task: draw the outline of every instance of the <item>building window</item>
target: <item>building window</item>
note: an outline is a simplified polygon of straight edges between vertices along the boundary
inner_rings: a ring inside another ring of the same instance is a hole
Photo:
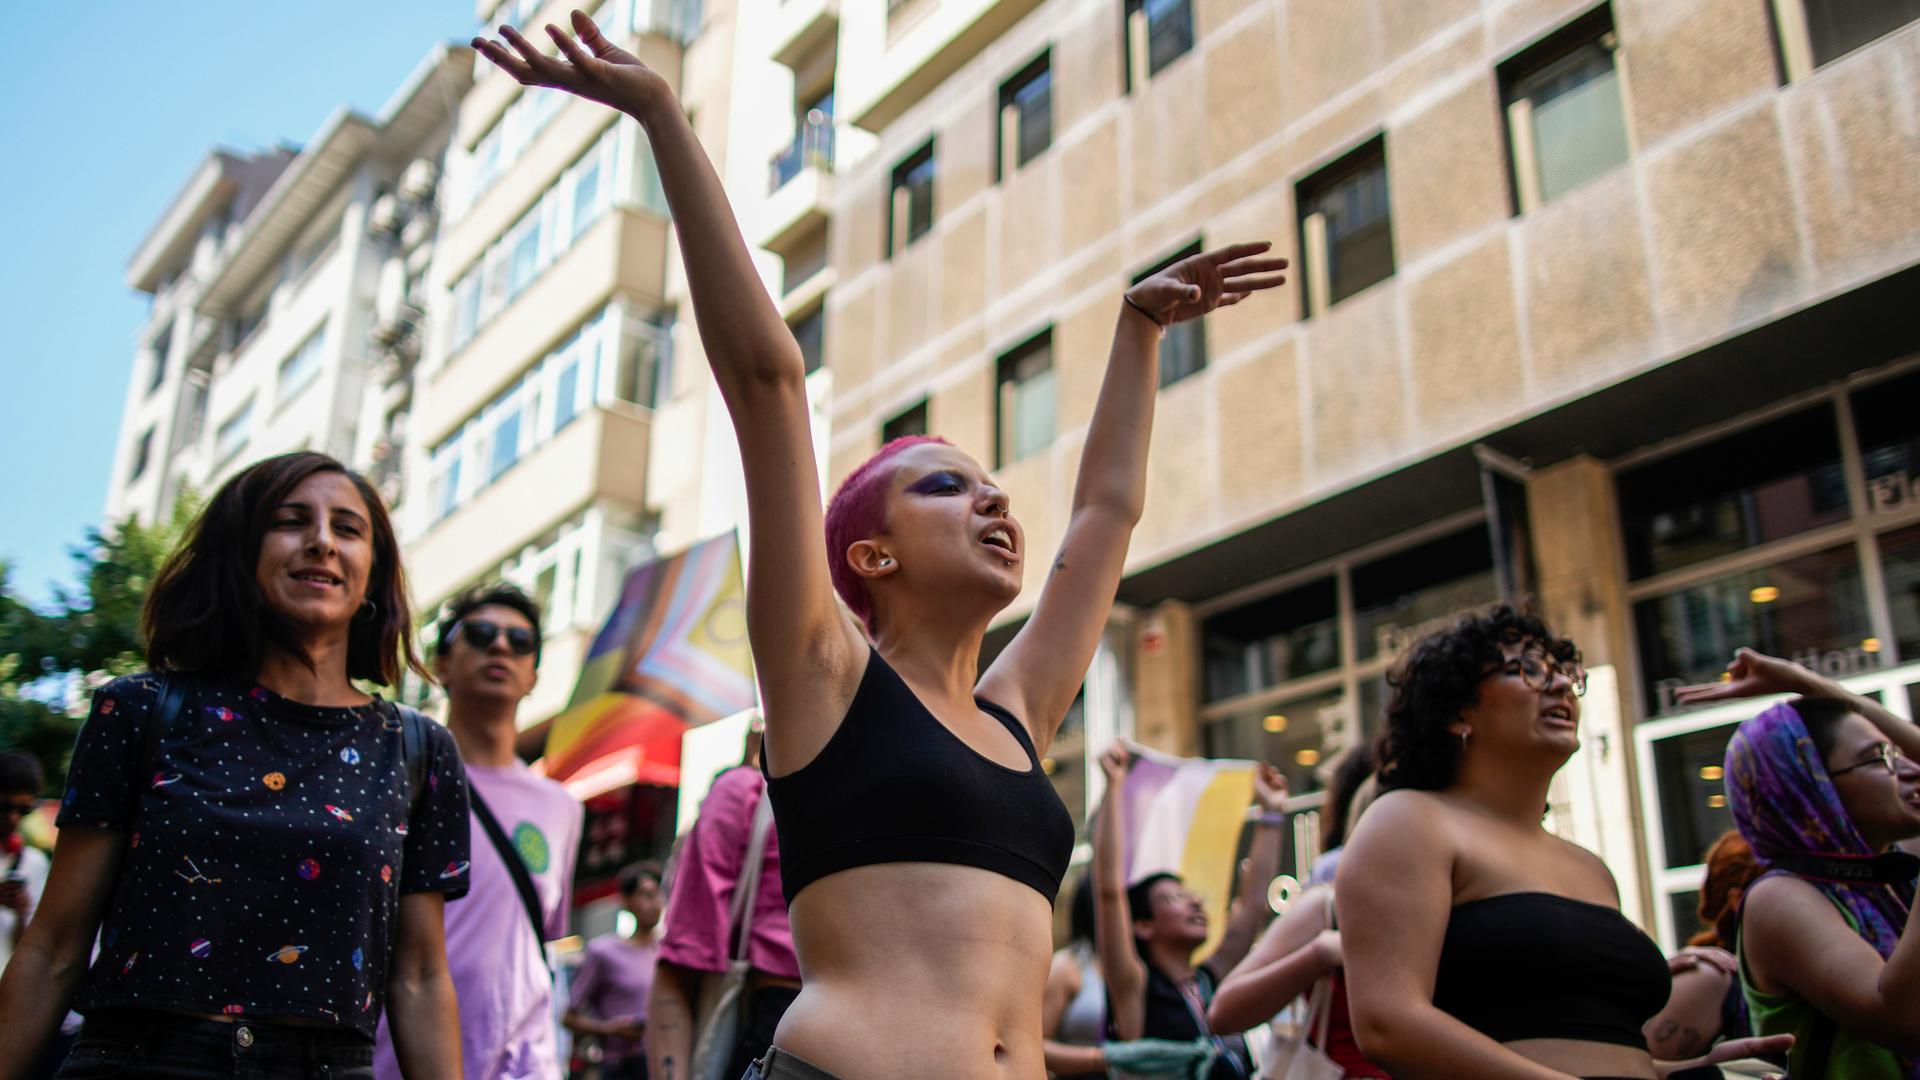
[[[1051,332],[1050,328],[1000,357],[997,364],[996,467],[1004,467],[1049,447],[1055,436],[1056,410],[1055,376],[1051,362]]]
[[[1203,369],[1207,362],[1205,331],[1205,319],[1191,319],[1175,324],[1167,329],[1159,347],[1158,384],[1163,388]],[[1137,284],[1202,251],[1202,241],[1197,240],[1150,268],[1134,276],[1131,283]]]
[[[1031,161],[1050,146],[1052,134],[1050,51],[1043,53],[1019,73],[1000,86],[998,96],[999,135],[996,157],[996,179],[1000,179]]]
[[[882,427],[881,440],[884,445],[900,438],[928,435],[928,403],[926,399],[922,400],[885,421]]]
[[[150,359],[149,381],[147,391],[149,395],[158,390],[165,380],[168,368],[168,357],[174,324],[170,321],[154,338],[148,348]]]
[[[1205,700],[1216,701],[1233,698],[1337,667],[1340,662],[1336,579],[1328,576],[1277,593],[1207,618],[1202,625]]]
[[[808,313],[791,321],[788,326],[800,349],[806,374],[811,374],[821,368],[823,361],[824,335],[824,314],[825,308],[824,303],[815,307]]]
[[[1313,315],[1393,275],[1395,269],[1384,140],[1379,136],[1298,184],[1296,194],[1306,281],[1307,314]]]
[[[276,387],[277,401],[283,403],[289,400],[308,385],[319,373],[326,342],[326,325],[324,322],[290,354],[279,365]]]
[[[1814,68],[1828,63],[1920,19],[1920,0],[1773,0],[1775,16],[1781,39],[1781,50],[1789,80],[1806,76]]]
[[[553,185],[480,255],[452,287],[451,347],[456,351],[529,287],[617,202],[615,194],[623,182],[641,187],[638,203],[652,206],[651,189],[658,184],[651,175],[650,158],[641,156],[645,174],[633,180],[620,168],[628,136],[620,125],[613,125],[557,178]]]
[[[795,133],[791,142],[770,160],[769,192],[778,191],[807,168],[832,171],[835,129],[833,120],[834,100],[834,87],[830,83],[823,94],[797,111],[795,122]]]
[[[1123,49],[1126,62],[1123,69],[1124,90],[1129,93],[1137,86],[1142,86],[1165,67],[1194,48],[1193,0],[1126,0],[1123,28]]]
[[[1840,437],[1833,407],[1825,403],[1616,474],[1616,483],[1630,579],[1641,581],[1843,521],[1848,515],[1848,499],[1841,458]]]
[[[934,144],[931,140],[920,149],[896,166],[892,173],[887,236],[887,256],[903,250],[932,229],[934,213]]]
[[[602,309],[533,366],[510,388],[479,409],[430,453],[428,502],[438,522],[503,476],[517,462],[554,438],[592,406],[621,400],[646,406],[652,403],[670,331],[666,326],[627,314],[616,304]]]
[[[1559,197],[1623,164],[1629,157],[1629,144],[1616,55],[1617,43],[1609,8],[1603,6],[1498,67],[1498,75],[1508,123],[1508,141],[1517,212],[1524,213]]]
[[[128,483],[136,482],[145,472],[150,462],[153,428],[149,427],[140,437],[136,444],[133,461],[129,472]]]
[[[220,424],[216,432],[215,451],[215,460],[223,462],[235,455],[245,446],[250,436],[251,418],[253,400],[250,396],[245,402]]]
[[[1872,385],[1853,394],[1850,400],[1867,489],[1867,508],[1875,517],[1920,509],[1920,421],[1916,420],[1912,403],[1920,400],[1920,371]]]
[[[1500,596],[1488,531],[1484,525],[1475,525],[1355,566],[1350,574],[1357,661],[1398,654],[1419,638],[1450,623],[1460,612],[1493,602]]]

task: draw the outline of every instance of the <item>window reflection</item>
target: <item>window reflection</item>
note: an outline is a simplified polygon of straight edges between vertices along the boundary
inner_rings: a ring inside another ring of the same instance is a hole
[[[1873,639],[1855,549],[1848,545],[1757,569],[1734,572],[1673,593],[1639,602],[1634,606],[1649,714],[1675,712],[1674,690],[1682,685],[1717,679],[1738,648],[1745,647],[1794,660],[1829,675],[1846,675],[1878,668],[1879,643]]]
[[[1832,407],[1826,403],[1620,474],[1617,481],[1631,577],[1639,580],[1844,520],[1848,510],[1837,428]]]
[[[1336,667],[1339,662],[1337,588],[1331,575],[1208,618],[1204,623],[1206,699],[1214,702]]]

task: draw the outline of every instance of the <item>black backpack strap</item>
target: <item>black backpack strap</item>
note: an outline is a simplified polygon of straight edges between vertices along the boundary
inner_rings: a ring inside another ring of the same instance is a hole
[[[163,738],[173,729],[181,712],[186,688],[186,680],[176,675],[156,672],[152,674],[158,685],[155,702],[142,731],[142,759],[146,772],[150,774],[159,768],[160,751]]]
[[[551,965],[546,962],[544,922],[532,879],[524,862],[508,838],[501,825],[475,786],[469,782],[467,789],[473,816],[478,819],[511,876],[524,908],[540,954],[551,980],[555,977]]]
[[[409,782],[409,819],[417,811],[424,789],[426,724],[433,722],[415,709],[396,703],[390,703],[401,721],[403,758]]]

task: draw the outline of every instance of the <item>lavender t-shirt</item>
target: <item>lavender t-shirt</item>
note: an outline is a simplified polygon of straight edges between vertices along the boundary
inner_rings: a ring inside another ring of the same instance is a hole
[[[446,953],[458,1001],[465,1080],[551,1080],[561,1075],[552,1005],[553,986],[510,873],[475,814],[471,827],[471,888],[466,899],[446,909]],[[548,941],[566,934],[574,867],[581,836],[583,808],[558,784],[517,763],[506,766],[466,765],[467,780],[485,801],[529,869],[545,918]],[[385,1018],[378,1032],[375,1069],[377,1080],[401,1080]]]
[[[659,949],[657,940],[641,943],[608,934],[589,942],[573,983],[570,1002],[571,1008],[596,1019],[644,1022]],[[615,1037],[603,1037],[600,1044],[608,1058],[624,1058],[636,1056],[645,1050],[642,1042]]]

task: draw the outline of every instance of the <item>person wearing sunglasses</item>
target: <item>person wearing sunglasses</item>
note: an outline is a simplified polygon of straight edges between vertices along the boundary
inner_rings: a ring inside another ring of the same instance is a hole
[[[1503,605],[1465,616],[1414,644],[1390,675],[1391,695],[1378,748],[1380,795],[1353,832],[1337,871],[1336,903],[1353,1028],[1362,1054],[1397,1079],[1467,1076],[1519,1080],[1646,1080],[1783,1046],[1786,1041],[1729,1040],[1698,1061],[1658,1062],[1642,1030],[1670,998],[1670,969],[1659,947],[1621,913],[1614,876],[1597,855],[1548,831],[1542,822],[1552,780],[1580,746],[1579,724],[1586,677],[1578,648],[1532,615]]]
[[[1742,649],[1720,682],[1682,688],[1678,700],[1689,704],[1784,693],[1800,696],[1772,705],[1741,724],[1728,744],[1724,768],[1727,801],[1736,826],[1763,869],[1746,891],[1736,938],[1741,980],[1755,1033],[1792,1033],[1797,1041],[1789,1056],[1789,1074],[1849,1080],[1858,1077],[1920,1077],[1920,932],[1914,925],[1915,878],[1920,862],[1896,847],[1920,833],[1920,730],[1879,703],[1791,662]]]
[[[464,1070],[467,1080],[560,1076],[562,1070],[553,1007],[554,982],[544,944],[566,935],[575,862],[582,830],[583,808],[559,783],[536,774],[515,755],[519,707],[536,684],[542,643],[539,605],[513,585],[489,582],[462,593],[449,604],[439,626],[433,673],[446,692],[448,725],[466,768],[471,806],[471,888],[467,899],[447,912],[447,955],[458,1002]],[[375,1057],[375,1075],[382,1080],[398,1080],[403,1073],[383,1025]]]

